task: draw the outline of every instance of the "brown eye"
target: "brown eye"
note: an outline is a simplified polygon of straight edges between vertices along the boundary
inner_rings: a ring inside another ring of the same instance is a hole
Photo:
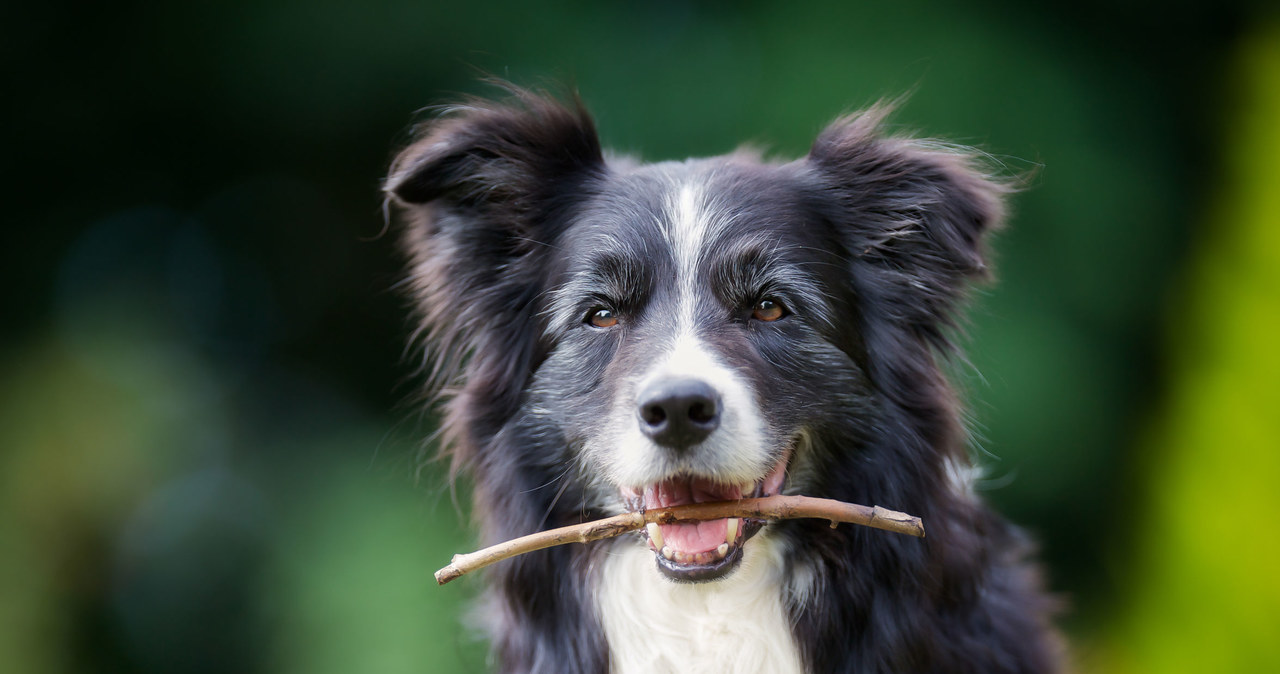
[[[764,299],[757,302],[753,309],[752,317],[757,320],[768,322],[776,321],[784,316],[786,312],[782,304],[774,300],[768,299]]]
[[[598,328],[609,328],[615,326],[618,322],[618,318],[614,312],[605,308],[597,308],[588,316],[588,322],[592,325]]]

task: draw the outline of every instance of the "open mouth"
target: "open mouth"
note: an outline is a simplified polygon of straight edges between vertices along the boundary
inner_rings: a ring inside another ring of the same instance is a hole
[[[744,544],[764,526],[763,520],[743,518],[724,518],[700,522],[665,524],[649,523],[642,532],[650,548],[654,551],[659,570],[674,580],[692,582],[715,580],[728,574],[741,562]],[[789,449],[763,479],[742,484],[725,484],[710,478],[682,475],[645,486],[643,490],[623,489],[622,495],[628,509],[635,511],[706,502],[727,501],[774,495],[781,491],[790,454]]]

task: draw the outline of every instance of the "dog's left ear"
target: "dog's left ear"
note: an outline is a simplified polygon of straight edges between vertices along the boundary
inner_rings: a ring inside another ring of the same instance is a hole
[[[987,277],[986,235],[1004,222],[1004,199],[1011,186],[987,173],[973,154],[932,141],[887,137],[881,129],[891,106],[881,106],[839,120],[819,134],[806,160],[819,177],[830,210],[828,214],[849,254],[857,292],[874,299],[884,318],[938,346],[945,343],[942,328],[953,323],[956,304],[971,281]]]

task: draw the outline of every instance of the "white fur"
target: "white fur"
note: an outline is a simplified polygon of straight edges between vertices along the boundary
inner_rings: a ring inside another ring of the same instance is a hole
[[[619,540],[603,565],[597,603],[609,647],[613,674],[661,674],[682,672],[732,672],[736,674],[797,674],[803,670],[785,608],[787,581],[783,572],[781,546],[766,536],[757,536],[745,544],[742,564],[730,577],[713,582],[694,584],[675,583],[657,571],[653,553],[630,538]]]
[[[691,323],[694,319],[695,280],[697,268],[712,221],[711,214],[705,212],[704,193],[700,185],[687,183],[680,186],[674,199],[668,199],[669,226],[662,230],[677,262],[680,293],[680,315],[682,323]]]
[[[982,476],[982,468],[967,462],[948,457],[945,461],[945,465],[948,484],[953,493],[969,501],[977,501],[975,485]]]

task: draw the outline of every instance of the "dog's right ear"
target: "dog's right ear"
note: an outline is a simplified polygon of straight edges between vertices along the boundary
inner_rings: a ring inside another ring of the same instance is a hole
[[[485,210],[534,207],[552,191],[565,189],[565,182],[598,174],[605,166],[593,121],[577,99],[569,105],[523,89],[509,87],[513,101],[505,105],[478,100],[446,109],[441,118],[427,125],[424,133],[395,159],[385,186],[387,193],[404,205],[419,205],[439,201],[449,205]]]
[[[606,170],[593,122],[576,98],[571,105],[515,87],[506,87],[512,95],[507,103],[474,101],[448,109],[395,159],[384,187],[390,201],[399,206],[403,216],[402,243],[411,263],[407,286],[417,307],[420,326],[416,332],[428,352],[423,367],[429,390],[442,394],[447,402],[442,414],[442,452],[453,456],[453,470],[478,465],[493,436],[517,410],[522,389],[544,355],[539,339],[542,316],[537,303],[547,287],[550,256],[558,254],[554,241],[568,223],[572,207],[592,193]]]

